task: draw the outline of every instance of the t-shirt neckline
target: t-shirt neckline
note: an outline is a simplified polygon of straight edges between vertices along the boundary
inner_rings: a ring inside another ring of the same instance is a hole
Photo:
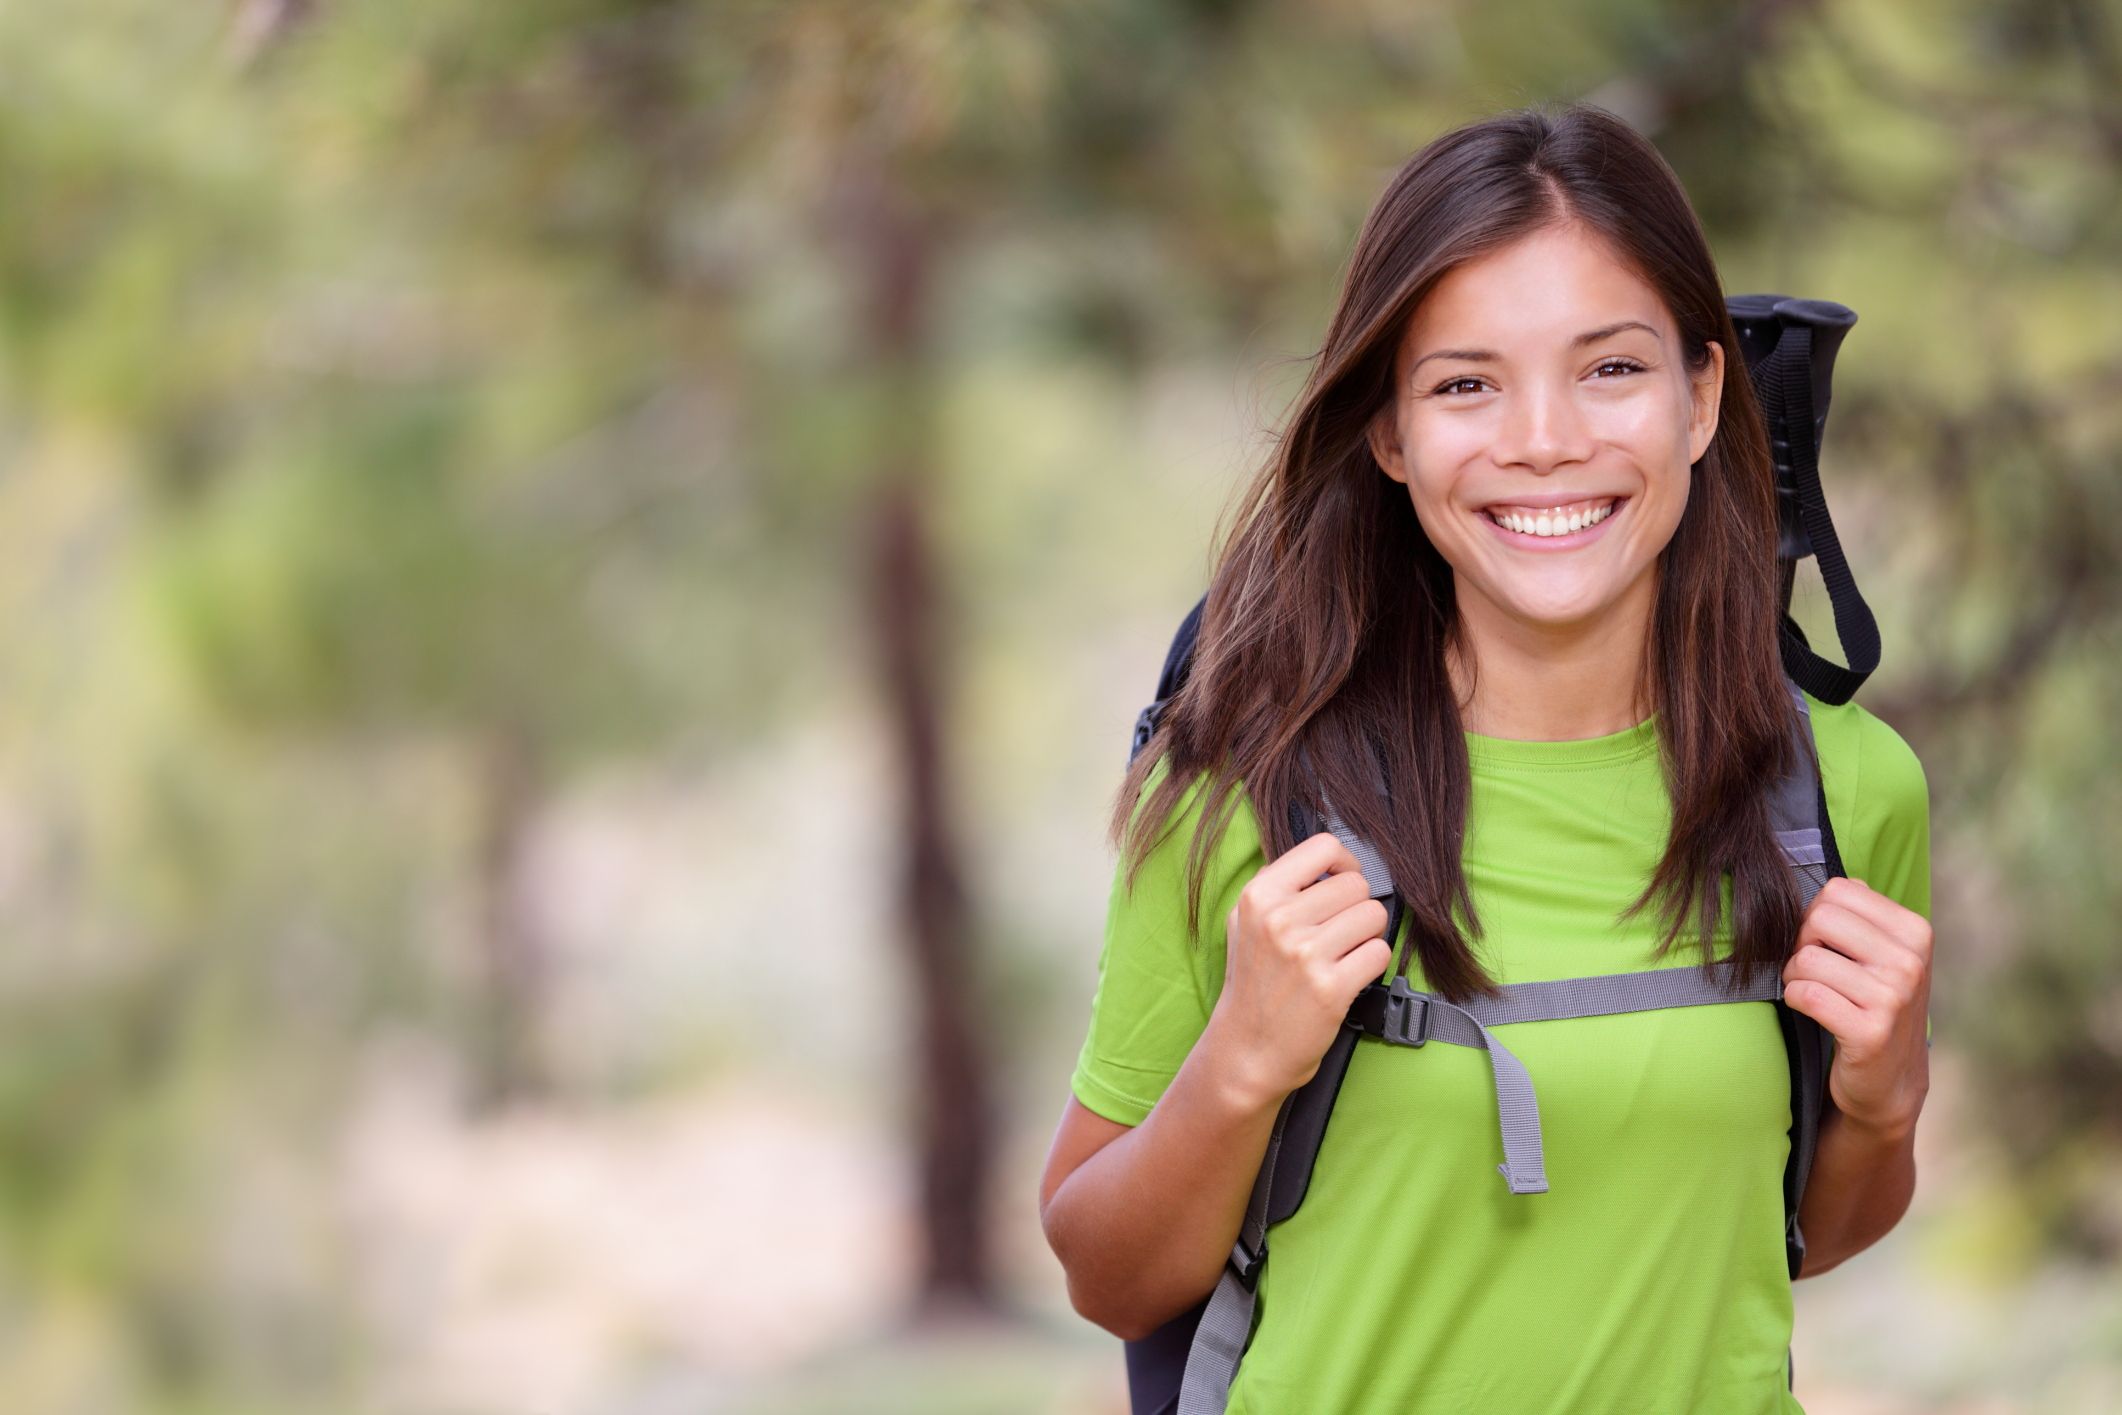
[[[1469,731],[1463,733],[1470,762],[1527,766],[1571,766],[1627,760],[1656,750],[1656,713],[1639,723],[1617,732],[1592,738],[1561,740],[1537,740],[1491,737]]]

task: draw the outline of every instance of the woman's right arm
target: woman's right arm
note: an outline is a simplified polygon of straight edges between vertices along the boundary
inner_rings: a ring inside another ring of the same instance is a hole
[[[1072,1305],[1082,1316],[1126,1340],[1145,1336],[1211,1292],[1231,1253],[1281,1102],[1313,1075],[1356,993],[1383,973],[1390,959],[1384,906],[1371,898],[1356,862],[1336,837],[1322,832],[1292,848],[1249,880],[1226,924],[1226,968],[1223,989],[1206,1026],[1164,1092],[1140,1125],[1131,1127],[1098,1115],[1070,1096],[1040,1187],[1042,1227],[1065,1271]]]
[[[1211,1291],[1234,1245],[1282,1096],[1245,1085],[1237,1059],[1225,1057],[1210,1025],[1142,1124],[1131,1127],[1098,1115],[1071,1094],[1041,1182],[1041,1219],[1048,1242],[1063,1263],[1072,1307],[1081,1315],[1123,1339],[1140,1339]]]

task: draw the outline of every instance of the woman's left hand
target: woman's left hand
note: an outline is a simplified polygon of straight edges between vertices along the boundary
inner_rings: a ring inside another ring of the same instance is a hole
[[[1801,924],[1793,954],[1783,969],[1786,1005],[1820,1022],[1837,1043],[1829,1081],[1830,1097],[1848,1121],[1898,1139],[1912,1131],[1928,1090],[1927,1022],[1933,933],[1927,920],[1855,879],[1836,876],[1818,893]]]

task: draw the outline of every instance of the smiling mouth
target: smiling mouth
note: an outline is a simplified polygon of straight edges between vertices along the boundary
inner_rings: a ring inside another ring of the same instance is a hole
[[[1533,507],[1501,502],[1481,509],[1481,514],[1506,530],[1536,538],[1557,538],[1598,525],[1620,510],[1628,499],[1624,497],[1596,497],[1555,507]]]

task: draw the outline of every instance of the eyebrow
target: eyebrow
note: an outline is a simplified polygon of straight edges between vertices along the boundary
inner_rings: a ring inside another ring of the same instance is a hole
[[[1576,348],[1600,341],[1627,330],[1641,329],[1658,338],[1658,331],[1643,321],[1630,319],[1603,326],[1577,335],[1571,341],[1570,348]],[[1494,351],[1475,349],[1445,349],[1433,351],[1423,356],[1410,366],[1410,374],[1428,360],[1442,358],[1481,362],[1494,362],[1502,357]]]

